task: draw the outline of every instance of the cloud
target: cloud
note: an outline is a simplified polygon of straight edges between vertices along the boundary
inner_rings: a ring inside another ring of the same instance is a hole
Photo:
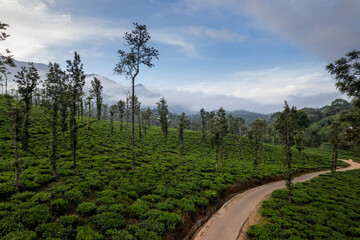
[[[198,55],[197,49],[193,43],[184,39],[184,33],[183,35],[172,33],[168,30],[167,29],[163,30],[157,29],[159,30],[154,30],[151,35],[153,41],[164,44],[173,46],[180,47],[183,52],[187,55],[191,57],[197,57]]]
[[[360,17],[359,13],[360,9],[360,1],[346,0],[333,0],[319,1],[307,0],[299,1],[277,0],[268,1],[264,0],[246,0],[242,1],[230,0],[219,1],[213,0],[184,0],[184,4],[193,11],[198,11],[206,9],[221,9],[241,15],[245,15],[251,18],[257,27],[262,28],[279,37],[283,40],[295,45],[306,51],[331,61],[342,56],[347,52],[357,48],[360,41]]]
[[[192,26],[194,27],[190,27],[190,33],[196,36],[201,37],[208,37],[215,40],[219,40],[231,42],[243,42],[246,38],[247,37],[228,31],[230,30],[225,29],[219,30],[211,28],[205,27],[200,27]]]
[[[71,48],[77,43],[82,43],[86,41],[118,38],[122,37],[123,33],[126,29],[114,28],[109,28],[105,26],[105,22],[89,18],[76,18],[70,15],[53,11],[49,6],[53,4],[51,0],[46,2],[35,0],[0,0],[0,13],[2,20],[10,25],[8,33],[12,36],[3,44],[12,51],[15,57],[20,60],[30,60],[40,62],[47,62],[55,58],[54,52],[59,53],[55,49]],[[69,51],[65,51],[66,55]]]
[[[48,0],[44,1],[38,0],[0,0],[0,12],[1,20],[10,25],[6,32],[12,36],[2,43],[2,49],[9,48],[16,59],[26,61],[32,61],[46,63],[55,59],[59,62],[59,58],[67,59],[69,54],[76,48],[81,55],[85,56],[98,56],[102,54],[98,49],[107,45],[109,41],[123,41],[123,36],[126,31],[131,31],[130,26],[125,26],[125,19],[124,24],[120,22],[118,26],[113,26],[108,22],[98,18],[88,17],[79,17],[64,13],[54,10],[54,0]],[[196,55],[195,47],[190,42],[186,41],[178,34],[174,33],[170,34],[160,29],[155,29],[156,34],[152,34],[152,40],[160,43],[178,47],[184,51],[187,55]]]
[[[223,95],[250,100],[260,104],[279,104],[291,96],[308,96],[322,94],[328,94],[336,92],[333,81],[327,73],[320,67],[313,67],[315,68],[293,69],[286,69],[278,68],[255,71],[238,72],[219,77],[224,80],[214,82],[210,81],[197,83],[179,88],[177,89],[194,93],[197,92],[201,92],[210,95]]]

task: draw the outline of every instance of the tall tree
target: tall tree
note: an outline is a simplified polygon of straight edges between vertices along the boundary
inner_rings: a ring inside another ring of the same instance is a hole
[[[254,166],[256,165],[256,167],[259,173],[259,152],[261,149],[261,154],[262,162],[264,162],[264,142],[266,130],[266,121],[262,119],[256,119],[253,124],[254,145],[255,160],[256,164],[254,164]]]
[[[150,128],[150,122],[152,114],[152,112],[150,108],[151,107],[147,107],[147,109],[142,112],[142,117],[144,121],[144,133],[146,136],[146,132],[147,128]]]
[[[108,112],[108,104],[103,104],[103,119],[106,120],[107,120]]]
[[[329,136],[330,143],[332,147],[333,152],[333,156],[331,166],[331,171],[333,176],[334,176],[336,169],[337,165],[338,151],[339,146],[342,140],[341,134],[342,132],[342,125],[340,119],[336,119],[332,122],[331,126]]]
[[[97,114],[97,120],[99,121],[101,117],[102,103],[103,99],[102,94],[103,87],[101,84],[101,80],[96,77],[95,76],[93,80],[91,80],[91,86],[90,93],[91,93],[94,98],[95,96]]]
[[[291,192],[293,188],[292,182],[293,178],[292,167],[292,157],[291,148],[294,144],[294,137],[298,128],[298,116],[297,111],[295,107],[290,108],[285,100],[285,104],[283,112],[279,113],[276,122],[276,128],[281,138],[283,146],[284,162],[284,166],[286,167],[285,178],[286,186],[288,190],[288,197],[289,205],[291,202]]]
[[[139,135],[139,139],[141,142],[142,138],[142,134],[141,125],[142,127],[141,118],[141,102],[138,101],[136,108],[136,110],[138,118]]]
[[[227,122],[225,110],[221,107],[217,113],[213,113],[213,112],[209,114],[210,140],[214,149],[215,155],[216,164],[215,166],[217,171],[219,156],[219,152],[220,154],[220,158],[221,168],[223,165],[223,153],[224,137],[227,135],[228,131],[228,124]]]
[[[159,116],[159,120],[160,122],[163,135],[163,136],[166,142],[167,138],[168,132],[168,106],[166,101],[164,97],[163,96],[157,104],[157,107]]]
[[[124,115],[125,107],[125,102],[123,100],[119,100],[117,104],[118,108],[119,117],[120,127],[120,133],[121,133],[123,128],[123,124],[122,120],[124,116],[122,115]]]
[[[90,129],[91,121],[91,117],[92,113],[91,109],[93,108],[91,108],[92,104],[92,100],[93,98],[91,94],[89,94],[89,96],[87,98],[88,114],[88,117],[87,128]]]
[[[67,59],[67,71],[69,76],[70,82],[69,86],[71,94],[70,120],[70,136],[71,146],[74,168],[76,168],[76,155],[78,127],[76,119],[76,115],[78,111],[77,105],[83,93],[83,87],[85,83],[85,77],[83,69],[83,65],[81,62],[80,55],[75,52],[73,61]]]
[[[330,74],[335,75],[336,82],[336,86],[340,92],[345,93],[350,97],[354,97],[359,98],[360,96],[360,51],[354,50],[355,51],[348,52],[345,56],[326,66],[326,68]]]
[[[206,126],[208,114],[204,109],[203,107],[200,111],[201,120],[201,124],[202,138],[203,142],[206,138]]]
[[[129,124],[128,126],[129,120],[129,108],[130,96],[127,96],[126,99],[126,133],[128,136],[129,132],[129,127],[128,129]]]
[[[10,72],[8,70],[7,66],[13,67],[17,67],[16,66],[14,62],[12,54],[11,56],[11,52],[8,48],[7,50],[6,48],[5,53],[0,52],[0,75],[1,73],[4,77],[5,83],[5,93],[7,96],[7,85],[8,79],[7,77]],[[5,39],[11,36],[5,32],[9,26],[8,24],[0,22],[0,31],[1,29],[0,36],[0,42],[7,40]]]
[[[294,139],[295,139],[295,145],[299,153],[301,160],[305,160],[304,164],[305,163],[307,158],[305,158],[303,152],[305,148],[305,132],[304,134],[305,129],[309,126],[310,121],[305,112],[301,110],[298,110],[297,113],[298,117],[297,115],[298,122],[297,123],[298,127],[296,131]]]
[[[71,95],[70,88],[69,89],[70,80],[67,74],[67,77],[64,79],[65,81],[62,87],[63,89],[60,99],[60,124],[62,135],[62,139],[64,142],[65,138],[65,133],[68,129],[68,122],[67,120],[69,111]]]
[[[18,85],[18,91],[22,98],[25,104],[25,111],[22,141],[22,146],[23,150],[27,151],[29,146],[29,142],[30,134],[29,130],[30,120],[29,114],[30,114],[32,95],[37,85],[37,83],[39,79],[40,78],[37,70],[33,65],[31,62],[28,67],[21,67],[21,71],[16,74],[15,76],[15,80],[14,80]]]
[[[7,104],[9,111],[6,113],[13,119],[13,123],[12,129],[13,133],[14,149],[14,161],[15,181],[15,185],[18,189],[19,187],[19,178],[20,168],[19,153],[18,148],[19,142],[21,139],[20,133],[21,131],[21,123],[23,119],[24,105],[24,103],[20,101],[15,101],[12,97],[8,96],[7,99]]]
[[[140,71],[140,66],[144,65],[151,68],[155,65],[152,62],[153,57],[158,58],[159,53],[155,48],[147,46],[147,43],[151,38],[147,30],[146,25],[141,25],[137,23],[134,23],[135,29],[130,33],[126,32],[124,37],[130,49],[130,52],[126,52],[123,50],[119,50],[118,52],[120,60],[116,65],[114,71],[116,74],[123,75],[131,79],[132,85],[132,128],[131,143],[132,151],[134,151],[135,144],[134,135],[135,109],[135,80],[138,75]],[[134,157],[132,160],[132,170],[134,170]]]
[[[243,129],[245,122],[241,117],[238,117],[236,120],[236,124],[238,131],[238,145],[239,157],[239,161],[243,160],[242,159],[242,141]]]
[[[113,137],[114,131],[113,123],[114,121],[114,117],[117,112],[118,107],[116,106],[118,105],[115,104],[111,105],[109,112],[110,114],[110,137]]]
[[[184,143],[184,131],[186,127],[187,120],[184,112],[180,115],[178,129],[179,133],[180,157],[180,161],[181,165],[183,163],[183,159]]]
[[[336,82],[336,86],[342,93],[346,93],[349,97],[353,97],[353,105],[351,109],[342,119],[345,120],[348,126],[345,130],[345,136],[346,140],[352,144],[353,150],[353,154],[356,156],[360,151],[360,142],[359,138],[360,128],[360,51],[354,50],[349,52],[343,57],[336,61],[326,66],[326,68],[331,74],[335,76]]]
[[[52,169],[52,173],[55,178],[56,176],[57,164],[58,156],[58,152],[57,147],[59,143],[57,138],[58,120],[59,101],[63,92],[64,80],[66,76],[65,72],[61,70],[59,63],[49,63],[49,73],[47,74],[47,78],[44,83],[44,86],[46,90],[46,94],[50,99],[52,111],[51,130],[50,129],[51,135],[50,147],[49,151],[50,163]]]

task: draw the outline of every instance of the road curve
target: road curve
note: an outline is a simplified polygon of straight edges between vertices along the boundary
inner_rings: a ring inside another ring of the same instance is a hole
[[[233,197],[228,201],[216,212],[210,218],[203,226],[196,231],[192,240],[237,240],[242,227],[249,217],[252,211],[261,200],[272,192],[277,189],[281,189],[285,187],[284,180],[274,182],[250,189]],[[321,174],[329,172],[329,170],[323,171],[305,174],[294,178],[293,182],[304,182]],[[343,171],[356,169],[360,169],[360,163],[354,162],[351,160],[342,160],[351,166],[349,167],[337,169],[337,171]]]

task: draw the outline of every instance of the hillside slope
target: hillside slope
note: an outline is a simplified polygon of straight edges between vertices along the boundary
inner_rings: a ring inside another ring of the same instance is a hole
[[[119,131],[119,123],[115,121],[115,134],[112,139],[109,135],[110,121],[92,121],[91,128],[87,129],[85,119],[79,121],[78,168],[73,170],[67,131],[59,146],[58,176],[55,180],[51,173],[48,155],[49,139],[49,113],[44,108],[31,108],[31,127],[30,152],[21,152],[20,189],[15,189],[14,182],[12,125],[4,97],[0,97],[0,237],[6,239],[32,239],[49,237],[63,239],[181,239],[198,217],[204,214],[226,196],[230,188],[236,184],[243,183],[283,173],[283,165],[281,161],[281,146],[265,145],[264,162],[260,164],[260,174],[253,170],[252,149],[244,137],[243,142],[242,161],[238,158],[238,141],[230,134],[226,139],[224,158],[224,166],[216,171],[211,147],[208,141],[201,141],[201,132],[185,131],[185,147],[184,164],[180,164],[177,129],[169,129],[168,139],[165,143],[159,127],[152,127],[143,133],[144,139],[140,141],[136,131],[136,160],[135,171],[131,171],[130,137],[126,125],[122,132]],[[301,162],[297,152],[293,152],[295,159],[294,168],[312,169],[328,167],[330,158],[329,151],[319,152],[315,149],[307,149],[308,163]]]

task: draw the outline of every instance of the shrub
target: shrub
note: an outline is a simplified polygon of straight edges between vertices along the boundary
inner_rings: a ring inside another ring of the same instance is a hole
[[[11,196],[11,200],[15,202],[22,202],[27,201],[32,197],[36,194],[35,193],[30,191],[24,191],[26,192],[18,193],[17,193]]]
[[[123,204],[114,204],[110,206],[109,205],[108,211],[114,212],[117,213],[124,214],[125,211],[124,208]]]
[[[153,203],[155,203],[161,200],[162,199],[159,195],[151,194],[150,195],[146,195],[142,197],[143,200]]]
[[[53,176],[49,175],[39,174],[40,175],[36,175],[34,179],[34,182],[38,183],[39,185],[43,185],[53,181],[55,178]]]
[[[208,207],[209,203],[210,202],[206,199],[200,197],[194,196],[193,198],[192,196],[193,202],[194,200],[195,205],[202,209],[206,209]]]
[[[8,240],[33,240],[37,239],[36,234],[35,232],[26,230],[18,230],[13,232],[12,232],[8,234],[4,237],[1,239]]]
[[[104,197],[97,198],[96,201],[97,204],[109,206],[110,205],[117,203],[117,201],[114,197],[110,196],[102,196]]]
[[[160,210],[165,211],[172,211],[174,209],[174,205],[170,203],[167,201],[165,202],[160,202],[157,204],[157,208]]]
[[[8,197],[17,192],[17,188],[10,184],[6,183],[2,183],[1,185],[0,183],[0,199],[4,199]]]
[[[182,198],[180,202],[179,206],[183,211],[184,213],[191,214],[195,212],[195,207],[194,202],[188,199]]]
[[[125,218],[121,215],[114,212],[104,212],[93,217],[93,221],[96,225],[100,227],[101,230],[105,232],[106,230],[111,229],[120,229],[124,227],[125,227],[126,223]]]
[[[88,183],[90,188],[96,191],[100,191],[103,190],[103,185],[104,185],[102,181],[98,179],[91,179]]]
[[[76,228],[76,226],[78,226],[80,221],[78,216],[76,215],[69,215],[67,216],[62,216],[56,220],[56,222],[64,226],[65,227],[69,227]]]
[[[182,218],[178,215],[179,214],[167,212],[163,212],[163,214],[158,217],[158,221],[159,221],[165,224],[166,228],[170,231],[174,231],[178,225],[179,226],[182,222]]]
[[[44,224],[40,224],[35,230],[38,236],[41,236],[41,238],[46,239],[53,238],[64,239],[68,239],[68,237],[69,237],[67,232],[63,225],[54,223],[42,223]]]
[[[48,222],[52,217],[50,211],[50,209],[45,205],[38,205],[29,209],[23,210],[21,210],[16,212],[17,216],[20,220],[23,225],[31,229],[33,229],[39,224]]]
[[[50,201],[52,194],[49,192],[40,192],[36,194],[32,197],[31,201],[36,201],[40,203],[45,203]]]
[[[139,217],[147,212],[149,209],[148,203],[143,200],[139,199],[136,202],[129,206],[128,207],[126,211],[129,215],[131,217]]]
[[[83,215],[86,216],[90,216],[96,213],[97,206],[92,202],[84,202],[80,204],[77,207],[78,212]]]
[[[106,230],[106,234],[110,236],[112,240],[134,240],[134,238],[128,231],[124,229],[120,230],[111,229],[107,231]]]
[[[82,226],[77,228],[76,233],[76,239],[79,240],[102,240],[104,239],[103,235],[99,233],[92,230],[91,226],[87,225],[86,226]]]
[[[40,185],[37,183],[33,181],[27,180],[26,180],[21,187],[21,189],[26,190],[32,191],[36,191],[40,189]]]
[[[83,196],[82,192],[76,189],[72,189],[72,190],[65,192],[64,196],[67,201],[71,204],[76,207],[79,204],[83,201]]]
[[[206,191],[205,192],[205,197],[211,201],[217,201],[219,200],[219,196],[217,192],[213,190],[208,190]]]
[[[69,207],[69,203],[65,200],[61,198],[53,200],[50,203],[50,207],[52,211],[53,212],[58,215],[60,215],[64,213],[68,208]]]
[[[167,197],[171,197],[179,199],[183,197],[182,193],[172,188],[171,188],[169,189],[168,189],[166,193]]]
[[[148,219],[139,223],[138,225],[140,228],[145,229],[149,231],[156,232],[158,235],[163,236],[165,232],[165,224],[156,220],[152,219]]]
[[[161,236],[160,238],[155,232],[144,230],[146,229],[138,228],[136,232],[135,233],[135,237],[140,240],[161,240]]]

